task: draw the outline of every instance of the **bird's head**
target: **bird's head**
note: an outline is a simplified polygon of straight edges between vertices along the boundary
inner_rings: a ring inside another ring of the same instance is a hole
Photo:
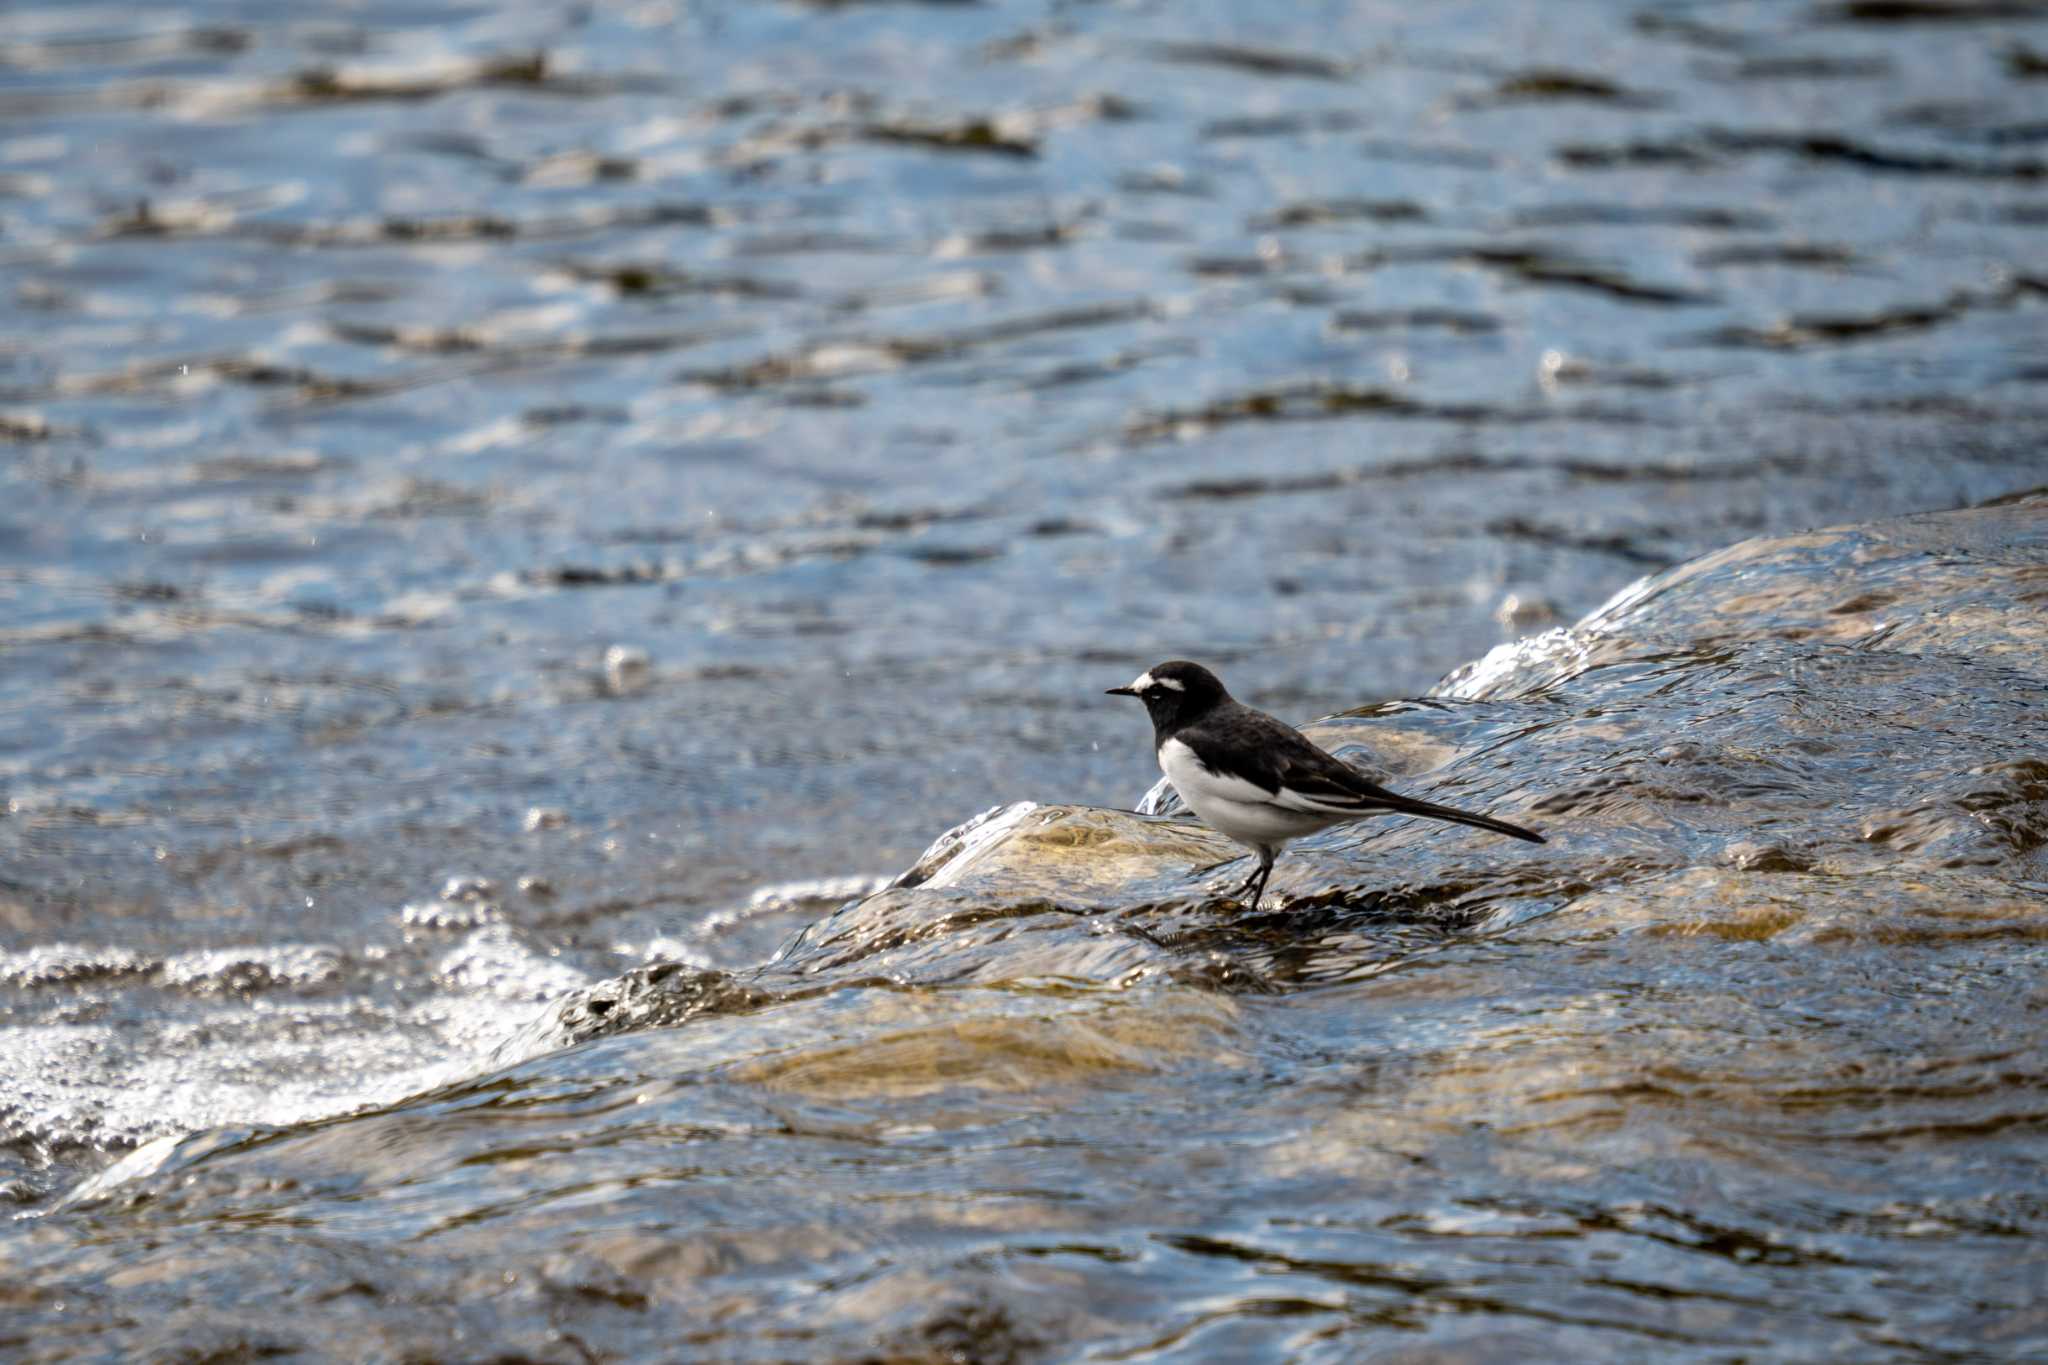
[[[1156,665],[1125,686],[1107,689],[1107,694],[1136,696],[1144,703],[1157,728],[1162,731],[1174,725],[1201,715],[1220,703],[1229,700],[1229,695],[1220,680],[1206,668],[1190,661],[1174,660]]]

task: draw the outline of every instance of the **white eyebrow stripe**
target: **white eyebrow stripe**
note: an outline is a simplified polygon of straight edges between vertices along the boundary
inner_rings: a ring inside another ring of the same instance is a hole
[[[1156,681],[1161,686],[1180,692],[1185,692],[1185,687],[1183,683],[1175,679],[1169,678],[1163,678],[1155,680],[1150,680],[1148,674],[1148,681]]]

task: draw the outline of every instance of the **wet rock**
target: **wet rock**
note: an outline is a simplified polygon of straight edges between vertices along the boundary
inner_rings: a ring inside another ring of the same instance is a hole
[[[1502,598],[1493,611],[1494,619],[1504,626],[1523,631],[1544,621],[1556,619],[1559,615],[1556,605],[1540,597],[1510,592]]]
[[[508,1061],[605,1036],[647,1028],[677,1027],[703,1015],[745,1013],[771,1004],[776,997],[720,972],[695,970],[672,962],[641,969],[553,1002],[545,1013],[499,1047],[496,1057]]]
[[[535,806],[528,809],[523,820],[523,828],[528,833],[561,828],[569,823],[568,813],[558,808]]]
[[[1773,641],[1802,641],[1921,656],[1975,657],[2048,678],[2048,619],[2039,611],[2048,545],[2048,495],[2031,494],[2009,503],[1743,542],[1632,584],[1575,627],[1498,648],[1447,676],[1432,694],[1473,701],[1527,695],[1608,662],[1652,658],[1662,649],[1708,650],[1723,645],[1769,650]]]
[[[0,984],[27,987],[77,983],[143,975],[157,968],[156,960],[123,948],[73,944],[44,944],[12,952],[0,952]]]
[[[473,875],[458,875],[450,877],[444,882],[439,894],[442,900],[469,902],[489,900],[497,894],[497,883],[488,877]]]
[[[1518,1256],[1594,1248],[1676,1283],[1802,1283],[1802,1296],[1882,1293],[1900,1263],[1936,1277],[1971,1239],[2039,1236],[2037,1210],[1983,1184],[1971,1162],[2026,1171],[2040,1075],[2034,962],[2048,946],[2042,859],[2048,847],[2048,638],[2038,606],[2048,559],[2048,496],[1966,511],[1747,542],[1638,582],[1585,620],[1496,651],[1416,701],[1366,705],[1310,727],[1316,740],[1404,790],[1542,825],[1541,848],[1415,820],[1367,821],[1296,842],[1278,865],[1269,913],[1248,917],[1227,894],[1237,850],[1154,794],[1138,812],[1014,801],[945,832],[905,874],[812,923],[769,963],[733,972],[662,962],[594,983],[503,926],[485,926],[442,959],[441,976],[469,994],[546,1007],[496,1050],[489,1069],[389,1107],[292,1129],[225,1129],[139,1151],[72,1195],[90,1242],[48,1223],[12,1252],[86,1282],[204,1303],[225,1258],[244,1284],[303,1274],[378,1328],[481,1330],[463,1307],[482,1297],[511,1322],[494,1344],[566,1315],[617,1343],[715,1297],[745,1319],[902,1349],[1018,1356],[1082,1335],[1156,1343],[1150,1306],[1073,1319],[1076,1276],[1116,1306],[1133,1285],[1198,1280],[1266,1307],[1275,1280],[1382,1293],[1384,1313],[1462,1304],[1474,1238]],[[433,1285],[294,1234],[278,1254],[248,1239],[308,1219],[325,1229],[403,1228]],[[189,1314],[146,1338],[230,1350],[301,1348],[287,1328]],[[183,1263],[165,1256],[194,1217],[235,1228]],[[863,888],[845,883],[771,887],[762,904],[819,902]],[[456,879],[453,904],[492,893],[482,879]],[[1902,1152],[1928,1184],[1900,1194]],[[1743,1195],[1702,1193],[1701,1169]]]
[[[200,995],[251,995],[288,987],[303,993],[307,988],[339,979],[344,959],[340,949],[323,945],[284,945],[196,951],[175,955],[164,962],[159,975],[166,986]]]
[[[436,897],[403,905],[400,911],[401,922],[409,929],[449,930],[468,929],[496,922],[500,918],[497,883],[491,878],[468,873],[447,877]]]
[[[642,688],[650,681],[652,670],[651,657],[645,649],[636,646],[612,645],[605,652],[602,665],[605,689],[615,696],[623,696]]]

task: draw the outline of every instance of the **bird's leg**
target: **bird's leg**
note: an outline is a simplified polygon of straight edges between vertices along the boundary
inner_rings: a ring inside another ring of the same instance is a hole
[[[1256,912],[1277,854],[1277,848],[1262,845],[1258,847],[1259,865],[1235,894],[1241,897],[1247,890],[1252,892],[1250,907],[1252,912]]]
[[[1262,858],[1261,862],[1253,869],[1249,875],[1231,894],[1241,897],[1251,890],[1253,886],[1259,882],[1265,870],[1266,864]]]

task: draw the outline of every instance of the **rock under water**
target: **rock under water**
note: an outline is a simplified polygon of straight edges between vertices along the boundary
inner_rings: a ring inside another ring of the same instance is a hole
[[[2048,870],[2048,495],[1992,506],[1748,542],[1643,581],[1579,624],[1501,648],[1417,700],[1366,706],[1309,728],[1320,741],[1420,795],[1539,824],[1552,842],[1538,847],[1410,819],[1349,825],[1292,846],[1257,917],[1229,898],[1234,848],[1153,795],[1144,813],[1020,801],[951,830],[895,882],[825,915],[752,970],[661,965],[563,995],[499,1049],[496,1068],[397,1103],[306,1126],[215,1130],[149,1146],[73,1192],[62,1210],[0,1230],[1,1342],[18,1355],[326,1351],[357,1356],[440,1332],[453,1353],[700,1355],[730,1358],[1012,1359],[1147,1351],[1345,1357],[1415,1343],[1493,1360],[1563,1341],[1611,1356],[2034,1354],[2048,1346],[2027,1250],[2042,1245]]]

